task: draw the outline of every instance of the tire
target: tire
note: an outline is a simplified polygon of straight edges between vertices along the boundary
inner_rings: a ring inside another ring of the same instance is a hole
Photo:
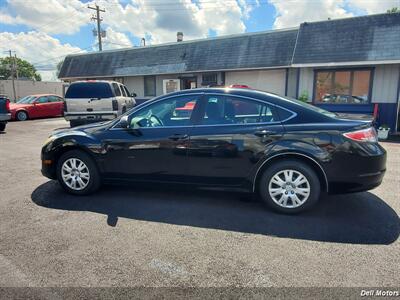
[[[83,122],[79,120],[70,120],[70,127],[73,128],[71,127],[76,127],[84,124],[83,123]]]
[[[26,121],[28,118],[28,114],[24,111],[20,111],[16,113],[16,120],[21,121]]]
[[[321,188],[319,179],[315,171],[306,164],[298,160],[292,160],[276,162],[265,170],[259,182],[259,191],[261,198],[266,205],[278,212],[289,214],[296,214],[308,210],[318,202]],[[301,182],[296,182],[297,180]]]
[[[6,127],[6,123],[0,123],[0,132],[3,132],[4,131]]]
[[[76,195],[88,195],[99,189],[101,185],[101,178],[94,160],[87,154],[79,150],[72,150],[63,154],[57,162],[57,178],[62,187],[69,193]],[[68,171],[68,167],[73,171]],[[81,165],[82,162],[84,166]],[[75,181],[75,184],[72,182]]]

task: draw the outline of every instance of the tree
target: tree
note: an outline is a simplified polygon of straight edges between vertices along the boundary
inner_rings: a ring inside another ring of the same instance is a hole
[[[11,69],[15,60],[17,67],[18,77],[21,78],[27,78],[32,80],[41,81],[41,77],[34,66],[32,64],[25,60],[19,58],[15,58],[5,57],[4,58],[0,58],[0,78],[6,79],[11,78],[12,74]],[[16,79],[16,74],[14,74],[14,75]]]
[[[387,13],[400,13],[400,9],[398,7],[394,7],[388,10],[387,9]]]

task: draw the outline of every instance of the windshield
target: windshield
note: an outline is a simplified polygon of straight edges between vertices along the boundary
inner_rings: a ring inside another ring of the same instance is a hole
[[[31,96],[26,96],[17,101],[17,103],[22,104],[29,104],[33,102],[36,98],[37,97]]]

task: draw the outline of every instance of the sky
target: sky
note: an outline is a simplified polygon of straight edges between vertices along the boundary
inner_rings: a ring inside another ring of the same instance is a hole
[[[97,5],[106,10],[101,15],[103,19],[101,25],[107,36],[102,43],[105,50],[140,46],[141,38],[146,38],[146,46],[176,41],[176,34],[179,30],[184,33],[184,40],[190,40],[210,37],[295,27],[304,22],[351,17],[385,12],[392,7],[400,7],[400,0],[100,0],[96,1],[78,0],[0,0],[0,57],[8,56],[8,50],[12,50],[14,55],[32,62],[44,80],[56,80],[56,66],[66,55],[71,54],[98,51],[97,39],[93,34],[96,24],[91,18],[94,12],[87,7]]]

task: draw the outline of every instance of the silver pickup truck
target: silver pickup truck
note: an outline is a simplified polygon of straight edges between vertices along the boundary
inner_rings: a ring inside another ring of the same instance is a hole
[[[135,106],[136,102],[134,98],[137,95],[129,92],[125,85],[114,81],[89,80],[87,81],[79,81],[71,83],[66,92],[64,106],[64,116],[66,120],[70,122],[71,127],[87,123],[96,122],[115,118]]]
[[[0,95],[0,132],[4,131],[6,127],[7,122],[11,119],[10,106],[10,100],[6,97],[2,95]]]

